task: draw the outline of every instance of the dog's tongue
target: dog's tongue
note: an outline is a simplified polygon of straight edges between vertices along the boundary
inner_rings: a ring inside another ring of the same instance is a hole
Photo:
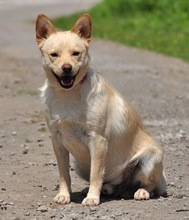
[[[66,76],[61,79],[61,83],[65,86],[69,86],[73,84],[73,78]]]

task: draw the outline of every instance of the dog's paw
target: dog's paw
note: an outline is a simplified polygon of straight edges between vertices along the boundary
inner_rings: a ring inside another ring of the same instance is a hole
[[[134,199],[137,200],[147,200],[151,197],[150,196],[149,192],[144,189],[139,189],[135,192],[134,197]]]
[[[65,194],[60,193],[56,195],[54,199],[54,203],[55,202],[59,204],[66,204],[70,203],[70,196],[69,195],[65,195]]]
[[[87,206],[94,206],[99,205],[100,201],[100,199],[98,198],[87,197],[82,201],[82,205]]]

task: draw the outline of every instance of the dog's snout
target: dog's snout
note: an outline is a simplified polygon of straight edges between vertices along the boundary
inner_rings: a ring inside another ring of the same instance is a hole
[[[65,64],[61,66],[63,67],[62,68],[63,72],[67,74],[71,72],[72,70],[72,66],[69,64]]]

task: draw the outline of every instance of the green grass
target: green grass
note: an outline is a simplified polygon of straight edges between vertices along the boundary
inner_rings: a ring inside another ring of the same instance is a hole
[[[189,2],[186,0],[105,0],[86,12],[92,16],[93,36],[96,37],[119,42],[120,43],[150,50],[165,54],[170,56],[177,57],[189,62]],[[53,21],[58,28],[69,29],[72,27],[76,20],[82,13],[82,12],[70,16],[59,18]]]

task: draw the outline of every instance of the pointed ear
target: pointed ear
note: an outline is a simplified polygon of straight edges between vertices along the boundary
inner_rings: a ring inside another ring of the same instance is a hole
[[[82,38],[87,39],[85,40],[89,43],[91,39],[91,22],[90,15],[86,14],[83,14],[76,22],[74,26],[71,31],[76,33],[77,34]]]
[[[56,33],[56,30],[51,22],[48,17],[42,14],[39,14],[36,21],[36,40],[38,44],[39,45],[43,40],[48,38],[52,33]]]

